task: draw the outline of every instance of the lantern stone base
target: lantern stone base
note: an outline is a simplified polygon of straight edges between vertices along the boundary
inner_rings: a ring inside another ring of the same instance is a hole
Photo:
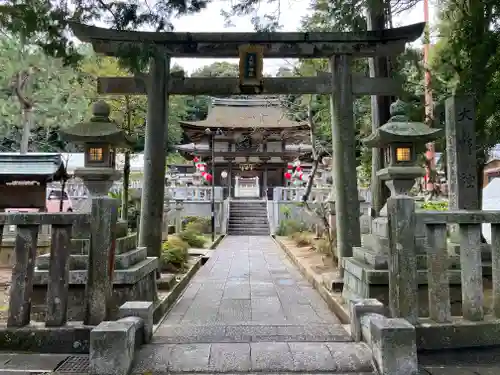
[[[342,260],[342,267],[344,271],[343,298],[347,301],[359,298],[375,298],[389,306],[389,279],[388,275],[389,255],[388,223],[386,217],[379,217],[372,220],[372,233],[362,236],[363,247],[353,247],[353,256]],[[428,315],[427,255],[425,249],[425,228],[423,224],[417,222],[415,230],[416,242],[418,282],[419,314],[422,318]],[[448,250],[450,261],[449,265],[450,297],[452,314],[461,316],[461,285],[460,256],[455,244],[449,244]],[[486,251],[486,245],[483,254],[483,277],[487,278],[491,277],[491,252]]]
[[[124,270],[115,270],[113,281],[113,294],[109,308],[110,319],[117,319],[119,308],[122,304],[128,301],[149,301],[155,303],[157,302],[156,274],[158,267],[158,259],[154,257],[150,257],[143,260],[129,268]],[[70,270],[68,313],[68,320],[73,321],[83,321],[84,317],[84,306],[83,304],[87,279],[87,270]],[[45,317],[46,303],[46,297],[48,278],[48,270],[36,270],[35,275],[32,302],[32,319],[39,321],[43,321]]]
[[[117,226],[117,238],[115,242],[115,252],[113,286],[113,294],[109,308],[110,319],[117,317],[119,308],[124,302],[137,300],[157,303],[156,272],[159,266],[157,257],[147,257],[147,248],[137,247],[137,237],[135,233],[127,234],[126,222],[119,222]],[[84,297],[87,280],[88,254],[90,243],[89,238],[72,239],[72,245],[69,263],[70,267],[68,319],[72,321],[82,321],[84,316]],[[49,274],[50,254],[45,254],[37,257],[34,281],[34,295],[32,299],[34,320],[43,320],[46,308],[45,303]]]
[[[370,265],[363,263],[354,257],[342,259],[342,266],[344,269],[344,275],[343,298],[347,301],[360,298],[374,298],[382,302],[385,306],[389,306],[389,284],[388,269],[374,269]],[[461,315],[461,303],[462,299],[461,292],[460,270],[453,270],[449,269],[450,285],[450,298],[452,315]],[[419,316],[424,317],[428,316],[428,297],[427,270],[418,270],[418,296]],[[418,263],[427,261],[421,259]]]

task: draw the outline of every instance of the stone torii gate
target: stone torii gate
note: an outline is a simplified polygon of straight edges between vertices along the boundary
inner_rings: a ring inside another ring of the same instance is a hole
[[[148,247],[148,256],[159,256],[161,252],[161,229],[164,189],[165,153],[165,141],[168,117],[168,95],[175,95],[301,94],[329,94],[331,98],[331,117],[335,187],[337,243],[339,258],[352,256],[352,246],[360,246],[359,203],[357,184],[355,149],[356,145],[353,109],[353,95],[395,96],[401,92],[401,85],[390,78],[372,78],[353,75],[351,71],[352,59],[379,56],[393,56],[403,52],[406,43],[416,40],[424,30],[424,23],[380,31],[356,32],[313,32],[309,33],[289,32],[257,33],[198,33],[118,31],[79,24],[71,25],[76,36],[82,41],[92,43],[95,52],[115,56],[126,48],[154,51],[148,75],[132,77],[105,77],[98,80],[99,93],[121,95],[130,94],[148,94],[148,108],[145,150],[144,184],[142,196],[139,245]],[[169,74],[171,57],[196,58],[231,58],[240,57],[240,78],[187,78]],[[263,78],[262,73],[262,57],[267,58],[330,58],[330,72],[311,77]],[[256,62],[255,69],[242,72],[251,60]]]

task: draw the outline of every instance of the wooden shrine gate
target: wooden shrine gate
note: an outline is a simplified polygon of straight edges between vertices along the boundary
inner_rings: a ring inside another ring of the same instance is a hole
[[[355,32],[311,32],[307,33],[291,32],[255,33],[194,33],[117,31],[79,24],[71,24],[74,34],[82,41],[90,42],[96,52],[115,56],[126,49],[152,52],[149,74],[133,77],[105,77],[99,79],[98,87],[99,93],[121,95],[129,94],[148,95],[148,108],[145,151],[144,182],[140,223],[140,246],[147,246],[149,256],[159,256],[161,251],[161,227],[163,208],[164,178],[165,165],[164,148],[167,127],[168,95],[210,95],[225,96],[244,94],[327,94],[331,96],[331,113],[335,188],[338,257],[352,256],[352,247],[361,245],[355,149],[356,145],[353,111],[353,95],[395,96],[400,93],[402,85],[390,78],[371,78],[351,74],[352,58],[398,55],[404,51],[406,43],[416,40],[423,32],[425,24],[420,23],[408,26],[380,31]],[[217,78],[182,77],[170,74],[170,61],[171,57],[196,58],[231,58],[240,57],[240,78],[225,77]],[[262,78],[262,58],[330,58],[330,72],[311,77]]]

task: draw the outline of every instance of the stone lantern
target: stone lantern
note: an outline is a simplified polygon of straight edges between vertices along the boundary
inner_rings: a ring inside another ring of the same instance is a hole
[[[91,196],[103,196],[107,194],[114,181],[120,178],[121,172],[115,169],[116,148],[130,148],[134,143],[133,139],[125,134],[125,132],[117,127],[116,123],[109,118],[110,112],[110,107],[105,101],[98,101],[93,105],[92,110],[93,113],[90,121],[79,123],[68,129],[61,131],[62,138],[70,142],[83,145],[85,156],[84,167],[76,169],[74,173],[76,177],[81,178],[89,191]]]
[[[391,105],[390,110],[392,116],[388,122],[379,128],[372,134],[362,141],[369,147],[384,148],[386,151],[385,156],[386,167],[378,171],[377,174],[386,184],[391,192],[391,196],[402,195],[407,195],[415,183],[415,179],[425,174],[425,169],[417,165],[417,155],[416,148],[436,139],[440,135],[441,129],[431,128],[423,123],[417,122],[409,122],[406,114],[406,104],[399,100]]]

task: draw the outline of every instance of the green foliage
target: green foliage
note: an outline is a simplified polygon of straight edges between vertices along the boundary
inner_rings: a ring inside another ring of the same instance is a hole
[[[310,246],[312,242],[311,234],[308,232],[295,232],[290,235],[290,236],[294,241],[298,247],[301,247]]]
[[[32,133],[29,146],[31,151],[56,152],[63,150],[74,151],[76,147],[70,147],[58,137],[58,131],[73,125],[82,120],[88,111],[90,103],[87,93],[90,87],[83,74],[71,68],[63,67],[63,60],[47,57],[40,48],[23,46],[18,38],[8,36],[0,34],[0,93],[0,111],[2,115],[0,119],[0,152],[19,150],[23,125],[25,121],[22,116],[20,101],[16,93],[16,79],[19,74],[23,75],[28,83],[21,93],[32,105],[31,115],[33,119],[31,127]]]
[[[187,230],[194,231],[194,232],[202,234],[211,232],[211,218],[201,217],[197,217],[196,220],[190,222],[186,224],[185,229]]]
[[[189,244],[185,242],[176,236],[171,236],[167,241],[163,243],[162,248],[161,259],[160,257],[161,266],[163,270],[174,271],[184,268],[186,263],[188,259],[188,254]]]
[[[437,211],[447,211],[449,207],[448,202],[446,201],[431,201],[422,203],[420,208],[424,210]]]
[[[179,239],[180,238],[187,243],[192,247],[197,248],[204,248],[205,244],[206,244],[207,240],[197,232],[196,232],[192,230],[184,230],[178,234]]]
[[[293,233],[305,231],[307,229],[305,224],[292,219],[283,219],[285,220],[280,220],[276,233],[279,236],[288,236],[293,234]]]
[[[291,214],[292,212],[290,207],[285,205],[281,207],[280,206],[280,210],[285,219],[287,220],[291,218]]]
[[[329,241],[323,238],[319,238],[321,239],[316,240],[314,244],[315,249],[321,253],[331,255],[333,250],[331,245],[330,245]]]
[[[200,227],[198,228],[203,228],[203,230],[198,232],[202,233],[206,233],[210,232],[211,226],[211,218],[209,217],[191,216],[187,216],[185,217],[184,217],[182,222],[184,230],[185,229],[187,229],[190,224],[193,223],[193,225]]]

